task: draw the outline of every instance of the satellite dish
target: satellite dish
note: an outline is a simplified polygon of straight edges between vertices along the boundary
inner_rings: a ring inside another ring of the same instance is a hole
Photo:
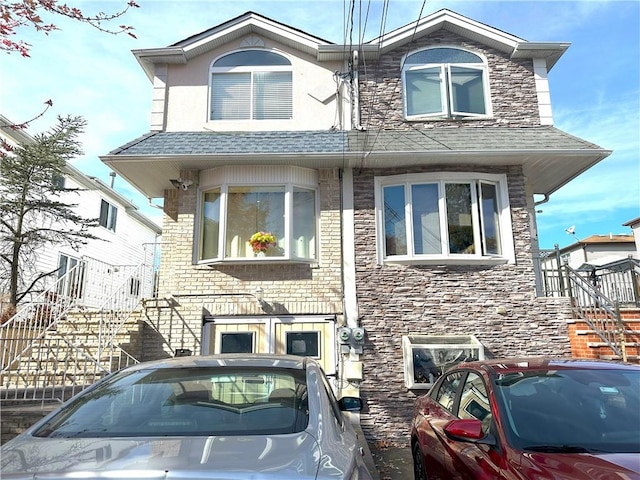
[[[575,225],[573,225],[565,229],[565,232],[570,235],[574,235],[575,233]]]

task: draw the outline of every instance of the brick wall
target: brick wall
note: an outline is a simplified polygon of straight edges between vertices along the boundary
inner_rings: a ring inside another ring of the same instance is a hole
[[[354,176],[357,296],[361,323],[367,331],[367,341],[362,359],[364,363],[364,379],[360,390],[367,406],[362,418],[363,428],[369,440],[376,441],[385,439],[401,443],[408,443],[413,401],[417,394],[405,388],[403,372],[402,334],[474,334],[485,347],[487,356],[541,355],[545,354],[567,356],[571,354],[566,323],[572,317],[568,299],[536,298],[528,214],[525,207],[524,180],[520,167],[493,169],[493,173],[507,173],[516,253],[516,264],[492,266],[377,265],[375,243],[374,176],[417,172],[417,169],[396,169],[392,171],[363,170]],[[465,171],[464,164],[452,168],[439,168],[438,171]],[[504,307],[506,314],[497,313],[497,306]]]
[[[187,348],[199,353],[203,316],[210,315],[334,314],[342,315],[340,181],[338,169],[324,169],[319,171],[319,195],[320,211],[319,260],[318,264],[289,263],[193,265],[193,244],[196,215],[197,188],[169,190],[165,196],[165,215],[163,225],[163,251],[159,274],[159,297],[176,296],[177,304],[171,307],[164,304],[155,309],[147,309],[148,320],[156,330],[150,329],[145,351],[157,356],[171,355],[176,348]],[[260,306],[253,295],[259,286],[264,290],[264,305]],[[198,182],[197,171],[182,171],[180,177]]]

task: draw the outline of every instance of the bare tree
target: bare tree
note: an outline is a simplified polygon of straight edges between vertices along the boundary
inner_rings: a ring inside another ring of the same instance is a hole
[[[58,123],[47,133],[37,135],[13,147],[4,141],[0,150],[0,291],[8,292],[10,305],[15,306],[28,294],[37,292],[44,278],[53,274],[56,270],[45,272],[35,270],[34,266],[38,253],[48,246],[65,244],[77,249],[91,239],[97,239],[90,231],[91,227],[97,226],[99,220],[83,218],[73,210],[77,205],[69,201],[78,189],[66,188],[63,183],[66,161],[82,153],[77,137],[83,132],[86,122],[82,117],[58,117]],[[10,125],[2,128],[15,128]]]
[[[131,8],[139,8],[134,0],[127,1],[123,8],[118,11],[111,13],[100,12],[93,14],[86,14],[78,8],[55,0],[0,0],[0,49],[9,52],[19,52],[22,56],[29,57],[29,44],[20,39],[14,39],[19,28],[32,28],[37,31],[46,34],[59,29],[54,23],[44,23],[43,14],[50,14],[70,18],[89,25],[105,33],[116,34],[125,33],[135,38],[132,26],[120,25],[114,28],[110,24],[121,17]]]

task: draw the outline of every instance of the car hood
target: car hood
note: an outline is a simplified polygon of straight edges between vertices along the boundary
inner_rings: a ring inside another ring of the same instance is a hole
[[[236,480],[249,478],[260,480],[293,478],[300,479],[315,479],[321,458],[319,447],[315,439],[306,432],[272,436],[221,437],[223,436],[197,437],[128,438],[92,438],[70,439],[21,436],[2,448],[1,475],[4,480],[43,478],[49,480],[75,478],[160,479],[172,480],[185,479]]]
[[[526,468],[522,470],[526,478],[535,478],[559,480],[578,480],[602,478],[613,480],[640,480],[640,456],[636,453],[618,453],[593,455],[589,454],[528,453],[524,453],[522,466]]]

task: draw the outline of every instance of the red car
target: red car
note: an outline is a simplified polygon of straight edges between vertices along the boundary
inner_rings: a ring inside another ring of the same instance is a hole
[[[540,357],[532,358],[488,360],[458,364],[440,377],[427,394],[418,398],[415,403],[411,437],[415,480],[487,479],[497,480],[640,480],[640,366],[603,361]]]

